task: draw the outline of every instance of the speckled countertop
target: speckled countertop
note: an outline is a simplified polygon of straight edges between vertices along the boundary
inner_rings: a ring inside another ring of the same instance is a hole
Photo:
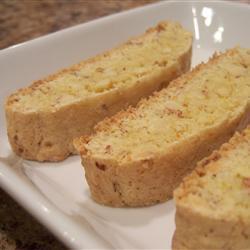
[[[78,24],[103,16],[151,3],[158,1],[156,0],[39,0],[0,0],[0,49],[43,35],[68,27]]]
[[[158,1],[159,0],[46,0],[40,1],[36,0],[0,0],[0,49],[43,35],[68,27],[81,23],[106,15]],[[59,241],[24,210],[11,198],[2,190],[0,190],[0,250],[7,249],[30,250],[47,249],[59,250],[67,249]],[[250,0],[241,0],[240,2],[250,3]]]
[[[66,0],[45,0],[41,1],[29,0],[0,0],[0,49],[22,42],[68,27],[78,24],[103,16],[151,3],[158,1],[156,0]],[[40,250],[44,249],[49,250],[66,249],[47,229],[43,227],[2,190],[0,190],[0,250],[10,249],[27,250]]]

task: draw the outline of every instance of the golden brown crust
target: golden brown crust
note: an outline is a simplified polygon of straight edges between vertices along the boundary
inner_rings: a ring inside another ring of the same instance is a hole
[[[228,118],[208,127],[200,132],[187,137],[161,148],[160,152],[148,153],[140,152],[142,157],[137,156],[132,159],[128,153],[124,161],[121,155],[112,155],[112,147],[107,148],[109,153],[100,153],[92,149],[89,142],[98,137],[103,132],[109,131],[110,127],[116,124],[115,128],[122,129],[127,128],[119,126],[124,117],[127,121],[139,115],[137,111],[141,106],[151,105],[151,100],[155,103],[158,97],[167,94],[171,88],[180,88],[185,84],[196,76],[200,71],[206,70],[206,64],[201,64],[197,68],[175,80],[171,83],[168,88],[156,93],[147,99],[143,99],[135,108],[130,108],[125,111],[120,112],[111,118],[107,118],[96,126],[95,133],[85,139],[80,143],[75,146],[81,153],[83,164],[87,181],[89,185],[93,199],[102,204],[113,206],[145,206],[165,201],[172,197],[172,193],[175,187],[179,184],[183,177],[193,169],[197,162],[208,155],[231,137],[236,130],[242,130],[249,123],[250,113],[250,106],[247,100],[238,112]],[[218,60],[237,53],[237,49],[232,49],[221,55],[214,55],[208,64],[216,64]],[[212,157],[215,161],[219,156],[215,154]],[[98,166],[102,165],[101,170]],[[178,116],[182,114],[177,113]]]
[[[152,72],[150,78],[140,80],[130,86],[126,86],[126,88],[115,88],[97,95],[91,96],[77,102],[65,105],[49,110],[43,110],[28,112],[24,112],[14,108],[15,104],[22,95],[31,94],[43,84],[63,75],[77,70],[87,64],[94,63],[122,48],[128,46],[127,43],[137,43],[141,41],[151,32],[159,32],[163,27],[167,27],[168,23],[161,23],[155,28],[151,29],[143,35],[133,39],[123,45],[90,59],[58,72],[41,80],[35,82],[29,87],[20,90],[9,97],[6,102],[5,106],[8,134],[9,140],[13,150],[16,154],[26,159],[42,161],[59,161],[64,159],[70,154],[76,154],[77,152],[73,146],[72,141],[75,137],[82,135],[88,135],[93,131],[93,127],[101,120],[116,113],[122,109],[131,105],[135,105],[141,98],[149,95],[156,90],[158,90],[167,85],[170,81],[189,69],[190,65],[192,48],[191,39],[186,51],[175,60],[179,61],[173,65],[164,67],[161,73],[157,73]]]
[[[203,158],[200,162],[198,162],[196,167],[192,173],[184,178],[182,182],[178,188],[175,192],[175,199],[177,202],[182,199],[189,195],[191,191],[189,188],[190,186],[194,186],[199,178],[206,175],[211,169],[212,167],[213,171],[219,170],[219,165],[213,164],[215,163],[220,159],[227,156],[228,151],[232,150],[238,146],[242,141],[250,141],[250,126],[248,126],[240,133],[237,131],[234,135],[228,142],[223,144],[220,148],[220,149],[213,151],[212,154],[207,157]],[[248,117],[247,123],[249,123],[250,121]],[[209,169],[208,165],[212,166]]]
[[[196,163],[204,157],[211,153],[212,151],[230,138],[236,129],[240,129],[245,119],[246,113],[242,118],[241,114],[230,123],[224,123],[217,127],[212,128],[205,131],[201,134],[191,137],[167,149],[167,153],[159,158],[154,155],[148,157],[148,159],[144,159],[137,161],[126,161],[126,163],[121,164],[113,159],[94,156],[89,153],[82,144],[77,148],[80,150],[84,165],[86,178],[90,188],[93,199],[102,204],[118,207],[125,206],[129,206],[133,207],[150,205],[168,200],[172,197],[172,192],[177,186],[185,175],[191,171]],[[105,171],[99,169],[95,163],[106,166]],[[247,111],[249,116],[250,110]],[[115,184],[116,188],[112,188]]]
[[[143,39],[149,34],[155,32],[160,32],[166,30],[167,26],[168,26],[169,22],[165,21],[162,21],[158,23],[156,27],[149,28],[144,34],[138,37],[134,37],[129,39],[126,43],[120,45],[110,50],[98,55],[94,57],[89,58],[86,60],[73,65],[70,67],[62,69],[57,72],[37,81],[33,82],[34,83],[29,86],[24,88],[19,89],[18,92],[15,93],[9,96],[6,102],[7,107],[8,106],[12,105],[13,102],[15,102],[19,95],[25,94],[29,94],[31,93],[41,85],[47,82],[54,80],[63,75],[66,74],[74,72],[85,66],[85,65],[94,63],[100,60],[104,57],[108,57],[111,53],[115,53],[115,51],[119,50],[131,44],[134,44],[144,40]],[[182,28],[180,24],[176,23],[180,28]],[[186,63],[190,63],[190,59],[189,62],[184,62]]]
[[[240,133],[236,132],[232,138],[226,143],[221,146],[219,150],[214,151],[210,156],[205,158],[197,164],[196,169],[188,176],[184,178],[180,186],[175,191],[174,196],[176,203],[176,214],[175,218],[176,224],[176,230],[172,242],[172,249],[174,250],[191,249],[189,250],[202,249],[250,249],[250,222],[241,211],[240,216],[214,216],[221,208],[214,208],[213,213],[205,213],[201,208],[197,210],[197,205],[194,205],[194,202],[187,200],[188,196],[196,194],[196,187],[202,185],[199,180],[209,174],[209,173],[218,174],[222,166],[216,162],[227,158],[238,148],[244,150],[240,146],[244,144],[249,146],[250,138],[250,124],[248,127]],[[242,188],[249,189],[249,178],[242,178]],[[230,213],[236,213],[237,208],[234,208]],[[203,183],[203,191],[207,190]],[[243,163],[238,158],[239,164]],[[236,182],[231,184],[236,186]],[[248,151],[249,147],[244,148]],[[231,195],[228,191],[227,196]],[[237,200],[236,204],[241,202]],[[236,196],[240,196],[238,192]],[[226,165],[228,170],[228,165]]]
[[[183,74],[174,80],[169,83],[168,88],[166,88],[160,91],[155,91],[153,94],[146,98],[141,99],[136,106],[135,108],[131,106],[124,110],[122,110],[117,113],[111,117],[107,117],[97,124],[94,128],[94,132],[91,136],[87,136],[90,141],[92,136],[93,137],[99,132],[103,131],[107,131],[111,125],[115,124],[119,125],[119,124],[123,118],[128,118],[128,119],[133,117],[136,116],[136,112],[141,106],[145,106],[150,105],[150,100],[155,99],[155,97],[158,97],[163,96],[168,92],[170,88],[177,88],[182,89],[184,85],[188,84],[188,81],[195,77],[198,73],[207,67],[207,64],[206,64],[202,62],[190,71]],[[237,53],[237,48],[233,48],[235,49],[230,49],[225,52],[226,53],[221,53],[215,52],[209,61],[209,65],[211,65],[215,64],[224,57],[225,58],[228,56],[232,56]],[[77,147],[81,147],[81,150],[83,150],[83,146],[87,144],[83,143]],[[83,152],[87,153],[88,149],[86,147]],[[82,139],[84,140],[84,135]]]
[[[204,217],[190,210],[183,208],[177,208],[175,220],[176,224],[176,230],[173,237],[172,242],[172,250],[216,250],[227,249],[231,250],[238,249],[249,249],[250,243],[250,225],[241,220],[237,222],[227,221],[223,219],[218,219],[216,220],[211,217]]]

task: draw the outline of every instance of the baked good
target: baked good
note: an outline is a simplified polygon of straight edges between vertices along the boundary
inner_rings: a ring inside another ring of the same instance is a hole
[[[113,114],[130,105],[135,105],[141,98],[149,95],[156,90],[168,85],[170,81],[189,69],[191,57],[192,37],[180,24],[173,22],[161,22],[155,27],[150,29],[143,35],[130,40],[124,44],[112,50],[80,63],[34,83],[28,87],[17,91],[8,98],[5,106],[8,135],[13,151],[18,155],[26,159],[42,161],[57,161],[65,159],[70,154],[77,153],[72,142],[73,138],[91,133],[95,124],[104,118]]]
[[[214,249],[212,250],[226,249],[230,250],[239,249],[250,249],[250,124],[241,134],[236,133],[228,143],[223,144],[219,150],[214,152],[208,157],[199,162],[197,168],[187,177],[183,181],[179,187],[175,190],[174,195],[177,209],[176,214],[176,229],[173,241],[173,249],[177,250]]]
[[[114,206],[143,206],[165,201],[172,197],[172,192],[186,174],[193,169],[196,163],[209,154],[232,136],[235,131],[246,126],[250,116],[249,104],[250,86],[250,49],[234,48],[220,55],[215,55],[208,63],[200,65],[190,72],[183,75],[170,83],[168,87],[141,101],[136,108],[130,108],[119,113],[114,116],[99,123],[96,127],[93,135],[76,139],[75,144],[81,155],[86,177],[93,199],[102,204]]]

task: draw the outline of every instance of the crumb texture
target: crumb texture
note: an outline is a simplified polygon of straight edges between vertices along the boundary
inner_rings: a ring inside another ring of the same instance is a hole
[[[160,72],[166,68],[176,63],[180,55],[186,52],[190,46],[191,40],[191,34],[183,29],[178,23],[170,22],[162,22],[155,28],[149,29],[145,35],[130,40],[125,44],[111,51],[103,54],[94,58],[78,64],[38,82],[11,97],[13,109],[20,110],[24,112],[44,111],[53,109],[76,102],[80,101],[84,98],[88,98],[114,89],[128,87],[138,82],[151,76],[153,72]]]
[[[222,144],[229,140],[236,130],[241,130],[246,127],[250,119],[250,50],[241,48],[234,48],[222,54],[216,55],[210,59],[208,63],[199,65],[193,70],[183,75],[170,83],[168,87],[156,93],[147,99],[143,99],[135,108],[130,108],[102,121],[96,126],[94,134],[76,140],[76,148],[80,151],[87,180],[93,197],[97,202],[113,206],[143,206],[162,202],[172,197],[173,191],[185,176],[193,170],[199,160],[209,155]]]
[[[246,106],[249,101],[250,95],[250,51],[243,49],[233,49],[225,54],[212,60],[210,64],[206,65],[202,65],[192,72],[181,78],[173,82],[167,89],[163,90],[147,100],[142,101],[136,109],[130,109],[103,123],[99,124],[96,134],[91,139],[85,147],[93,154],[108,154],[112,157],[126,160],[130,158],[134,159],[163,151],[170,145],[175,142],[180,141],[190,136],[220,123],[224,120],[231,119]]]
[[[250,249],[250,215],[249,211],[250,207],[250,125],[241,133],[236,133],[228,143],[223,144],[219,150],[212,153],[212,155],[199,162],[197,168],[188,176],[184,180],[176,190],[174,195],[177,207],[176,218],[176,230],[173,242],[173,249]]]
[[[5,106],[8,135],[13,151],[18,155],[26,159],[42,161],[61,161],[71,154],[77,153],[73,145],[74,138],[91,134],[95,125],[100,121],[115,114],[128,106],[135,106],[141,98],[147,97],[153,93],[167,86],[171,80],[175,79],[190,68],[192,49],[192,35],[178,23],[163,21],[139,36],[131,39],[119,46],[101,54],[35,82],[31,86],[18,90],[8,97]]]
[[[186,178],[180,188],[176,192],[175,196],[179,204],[190,206],[193,210],[206,216],[211,216],[212,213],[214,218],[222,218],[226,220],[232,219],[237,221],[238,219],[242,218],[250,223],[250,215],[249,211],[250,207],[250,126],[241,134],[236,134],[230,142],[223,145],[220,150],[213,153],[210,157],[206,158],[199,163],[198,167],[192,175]]]

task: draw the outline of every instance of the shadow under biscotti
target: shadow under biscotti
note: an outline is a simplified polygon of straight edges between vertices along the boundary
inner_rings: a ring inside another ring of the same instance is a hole
[[[109,244],[111,249],[123,248],[124,245],[128,249],[143,249],[144,247],[142,238],[130,237],[131,232],[136,231],[137,233],[147,227],[151,227],[155,219],[157,221],[162,219],[166,221],[166,214],[173,215],[175,210],[173,201],[167,202],[145,207],[131,208],[127,207],[123,208],[115,208],[98,204],[91,199],[89,191],[88,191],[83,195],[89,197],[83,202],[78,203],[78,209],[75,213],[71,214],[71,218],[81,225],[88,229],[108,245]]]

